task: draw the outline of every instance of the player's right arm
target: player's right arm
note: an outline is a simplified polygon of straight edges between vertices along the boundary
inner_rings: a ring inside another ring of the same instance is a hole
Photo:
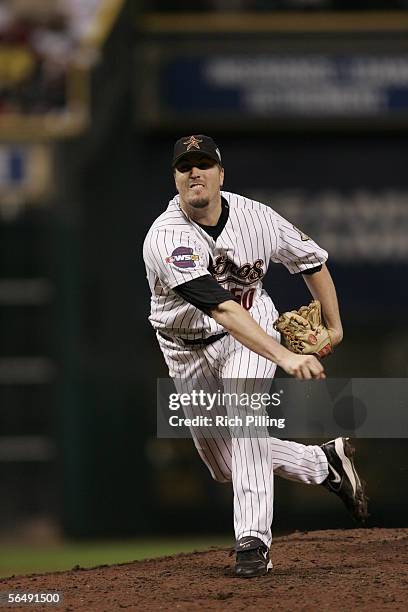
[[[235,338],[242,344],[251,350],[275,363],[287,373],[299,379],[325,378],[324,369],[320,362],[312,355],[305,356],[292,353],[264,331],[246,310],[239,304],[232,300],[227,300],[211,309],[209,314]]]

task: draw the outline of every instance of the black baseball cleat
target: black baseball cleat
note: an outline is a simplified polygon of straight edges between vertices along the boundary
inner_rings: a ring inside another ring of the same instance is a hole
[[[250,536],[247,536],[240,539],[236,545],[236,556],[235,575],[239,577],[248,578],[262,576],[272,569],[272,563],[270,560],[268,547],[258,538]]]
[[[368,499],[365,494],[364,488],[364,484],[360,479],[355,468],[353,458],[355,450],[350,443],[348,438],[340,437],[321,445],[321,447],[327,457],[329,474],[325,481],[321,484],[330,491],[338,495],[343,502],[350,513],[357,522],[364,523],[368,516],[367,503]]]

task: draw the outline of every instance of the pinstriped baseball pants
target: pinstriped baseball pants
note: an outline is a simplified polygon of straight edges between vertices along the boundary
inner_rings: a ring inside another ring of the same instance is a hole
[[[273,517],[273,479],[274,473],[287,479],[308,484],[320,484],[328,474],[327,460],[319,446],[301,444],[274,438],[265,430],[265,437],[244,435],[225,427],[211,428],[190,427],[196,449],[215,480],[219,482],[232,482],[234,494],[234,527],[236,540],[245,536],[254,536],[260,538],[269,547],[272,540],[271,526]],[[178,392],[190,392],[198,387],[209,393],[215,393],[221,389],[225,392],[250,394],[268,392],[276,369],[276,365],[246,348],[229,335],[211,344],[197,348],[181,346],[177,343],[158,336],[159,343]],[[186,417],[208,414],[205,407],[185,408]],[[233,413],[227,405],[217,409],[229,415]],[[271,323],[265,327],[269,335],[276,335]]]

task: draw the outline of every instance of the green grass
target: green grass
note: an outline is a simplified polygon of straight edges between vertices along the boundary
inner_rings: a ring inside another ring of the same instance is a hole
[[[231,546],[233,542],[231,538],[219,536],[207,536],[209,537],[192,538],[184,540],[180,538],[146,539],[100,542],[92,541],[68,542],[46,546],[17,544],[0,544],[0,577],[5,577],[15,574],[40,573],[70,569],[76,565],[83,567],[91,567],[104,564],[112,564],[197,550],[205,550],[212,546]]]

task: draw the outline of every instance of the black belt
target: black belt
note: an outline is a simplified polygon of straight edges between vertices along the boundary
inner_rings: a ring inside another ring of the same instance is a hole
[[[159,331],[159,335],[166,339],[170,341],[178,340],[182,342],[185,346],[196,345],[209,345],[226,336],[228,332],[224,332],[219,334],[212,335],[206,338],[198,339],[189,339],[177,337],[173,338]]]

